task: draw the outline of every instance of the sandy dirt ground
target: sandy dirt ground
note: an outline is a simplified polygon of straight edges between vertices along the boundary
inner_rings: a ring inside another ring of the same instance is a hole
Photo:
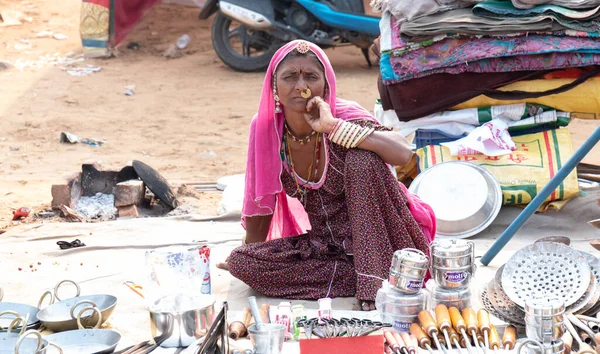
[[[84,77],[70,76],[61,66],[49,63],[49,58],[82,54],[79,32],[80,0],[0,0],[0,8],[20,11],[25,17],[21,26],[0,27],[0,60],[13,65],[0,72],[0,229],[10,226],[11,211],[22,206],[38,210],[51,202],[50,185],[79,170],[83,162],[91,160],[101,161],[104,166],[120,167],[132,160],[141,160],[157,169],[173,184],[196,182],[213,182],[223,175],[244,173],[248,128],[250,120],[257,108],[263,77],[262,73],[246,74],[236,73],[224,65],[214,53],[210,37],[211,21],[198,21],[198,8],[164,3],[154,8],[119,47],[116,58],[88,60],[77,65],[101,66],[101,71]],[[379,95],[376,86],[377,67],[369,68],[358,48],[345,47],[327,51],[337,73],[339,96],[357,101],[369,110]],[[99,148],[80,144],[70,145],[58,143],[61,131],[67,131],[83,137],[103,139],[109,142]],[[166,59],[162,54],[180,36],[187,33],[193,40],[180,59]],[[580,145],[599,121],[578,121],[571,124],[575,146]],[[213,215],[221,196],[214,193],[200,193],[200,211]],[[59,40],[51,36],[37,37],[43,31],[65,35],[67,39]],[[588,161],[600,165],[600,147]],[[124,95],[125,86],[135,85],[135,96]],[[140,45],[138,50],[126,49],[132,41]]]
[[[0,0],[0,8],[12,8],[31,18],[20,26],[0,27],[0,59],[16,65],[0,73],[0,228],[8,223],[12,209],[24,206],[34,209],[50,203],[50,185],[79,170],[85,160],[100,160],[107,166],[121,166],[134,159],[143,161],[157,169],[173,184],[185,182],[212,182],[224,175],[244,172],[249,122],[257,108],[263,77],[262,73],[242,74],[232,71],[219,60],[213,50],[210,35],[211,21],[198,21],[198,8],[164,4],[155,7],[120,46],[116,58],[84,61],[83,65],[101,66],[102,70],[89,76],[72,77],[59,66],[48,65],[38,59],[42,56],[82,52],[79,31],[80,0]],[[357,101],[371,110],[378,95],[376,86],[377,66],[369,69],[359,49],[348,47],[328,51],[338,76],[338,92],[342,97]],[[108,141],[103,147],[59,144],[60,131],[68,131],[83,137],[96,138]],[[165,59],[162,53],[185,32],[193,39],[181,59]],[[213,194],[206,196],[205,210],[213,214],[219,199]],[[67,35],[65,40],[35,37],[41,30]],[[27,60],[40,62],[41,68],[18,70],[17,66]],[[135,85],[135,96],[127,96],[123,93],[127,85]],[[130,42],[139,43],[140,50],[126,49]]]

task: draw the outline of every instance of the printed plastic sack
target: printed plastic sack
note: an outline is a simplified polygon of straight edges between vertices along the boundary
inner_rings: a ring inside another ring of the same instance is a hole
[[[532,98],[524,100],[500,100],[492,99],[484,95],[481,95],[452,108],[453,110],[520,103],[526,102],[550,106],[560,111],[567,112],[571,112],[571,118],[590,119],[599,119],[600,117],[600,87],[600,77],[593,77],[574,88],[568,91],[554,95],[550,95],[537,98]],[[499,89],[503,91],[514,91],[541,92],[556,88],[574,81],[576,79],[541,79],[537,80],[525,80],[515,82]]]
[[[482,155],[468,155],[452,157],[447,147],[431,145],[417,150],[417,155],[419,159],[419,170],[423,171],[436,164],[448,161],[466,161],[478,164],[490,171],[500,183],[503,193],[503,205],[519,205],[528,204],[541,190],[573,154],[573,149],[569,132],[567,128],[563,128],[527,135],[512,137],[518,149],[507,155],[493,157]],[[576,171],[573,171],[545,201],[549,202],[569,199],[579,194]],[[552,204],[558,210],[562,204]],[[547,205],[542,210],[546,209]]]
[[[147,251],[145,256],[148,275],[150,282],[148,292],[152,298],[156,298],[171,295],[184,294],[188,295],[207,294],[211,294],[210,261],[210,248],[205,246],[191,248],[187,247],[171,247]]]

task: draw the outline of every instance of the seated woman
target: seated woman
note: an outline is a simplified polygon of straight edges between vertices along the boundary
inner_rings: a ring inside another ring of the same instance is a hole
[[[295,299],[316,299],[326,297],[357,297],[363,310],[373,310],[376,293],[388,275],[393,253],[398,249],[415,248],[427,253],[434,223],[432,212],[425,216],[426,235],[411,213],[407,196],[387,165],[406,165],[413,154],[404,137],[380,125],[370,113],[356,103],[337,98],[335,74],[325,53],[314,44],[304,41],[293,41],[282,47],[274,56],[266,74],[258,113],[252,121],[249,142],[243,217],[246,233],[244,245],[234,250],[226,262],[230,272],[254,289],[268,296]]]

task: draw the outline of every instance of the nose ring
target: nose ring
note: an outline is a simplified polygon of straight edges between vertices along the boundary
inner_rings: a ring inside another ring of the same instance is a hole
[[[310,89],[311,88],[307,88],[307,89],[301,91],[301,97],[305,99],[309,98],[309,96],[310,98],[312,93]]]

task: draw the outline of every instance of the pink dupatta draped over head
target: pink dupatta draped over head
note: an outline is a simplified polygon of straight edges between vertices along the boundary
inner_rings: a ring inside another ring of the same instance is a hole
[[[242,213],[242,222],[245,227],[245,217],[265,215],[273,215],[268,240],[283,237],[294,236],[304,234],[310,227],[306,213],[298,200],[288,197],[283,189],[280,177],[282,170],[280,151],[285,119],[284,114],[275,112],[275,104],[272,86],[274,73],[283,59],[301,43],[304,45],[308,44],[310,49],[317,57],[324,67],[328,91],[328,96],[323,98],[329,105],[334,117],[344,120],[367,119],[376,121],[372,115],[357,103],[336,98],[336,80],[334,71],[329,60],[323,50],[316,45],[306,41],[296,40],[288,43],[279,49],[274,55],[267,70],[264,81],[258,111],[251,123],[246,174],[245,179],[245,192]]]

